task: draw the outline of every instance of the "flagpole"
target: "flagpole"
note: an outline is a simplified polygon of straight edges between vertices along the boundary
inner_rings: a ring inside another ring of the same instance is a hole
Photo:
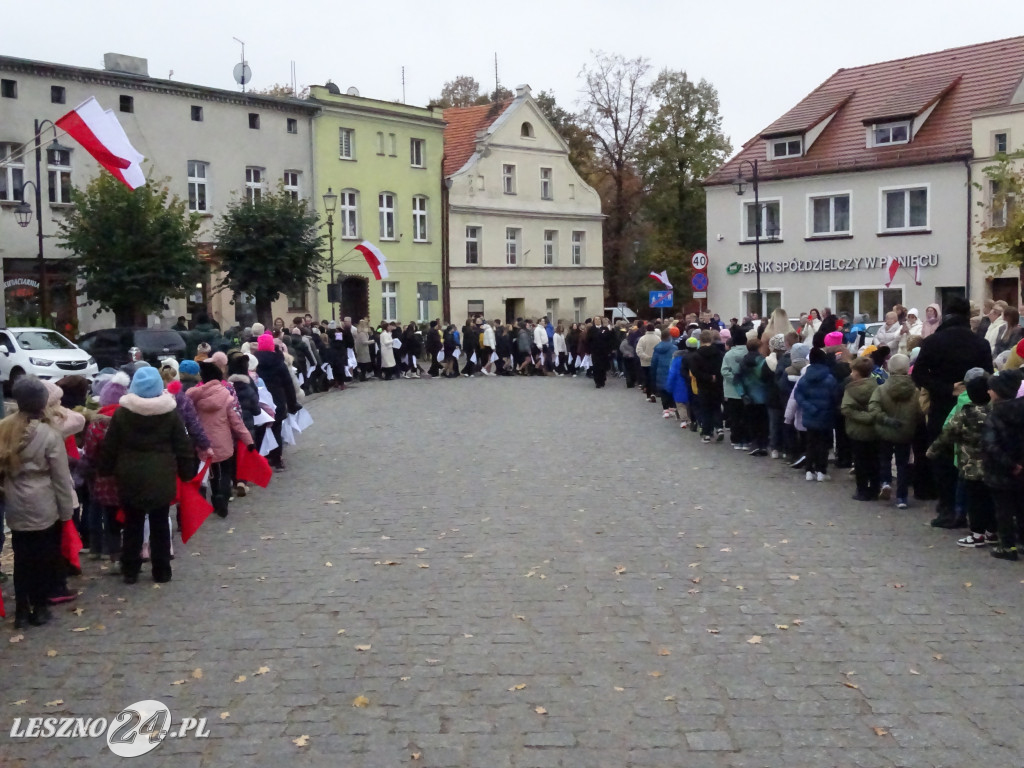
[[[0,160],[0,168],[8,166],[22,159],[34,150],[34,143],[46,129],[43,129],[28,141],[33,143],[30,147],[28,142],[21,145],[23,150],[19,153]],[[67,131],[59,133],[55,133],[53,141],[57,141],[60,138],[68,135]]]

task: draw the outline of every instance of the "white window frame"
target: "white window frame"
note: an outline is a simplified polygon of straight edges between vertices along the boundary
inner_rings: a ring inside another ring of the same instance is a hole
[[[878,230],[879,234],[910,232],[921,232],[930,230],[930,216],[931,196],[929,183],[918,183],[879,187],[879,221]],[[888,193],[904,191],[904,219],[905,225],[901,227],[887,227],[887,199]],[[909,225],[910,215],[910,191],[924,190],[926,194],[926,219],[924,225]]]
[[[992,131],[992,141],[993,155],[1009,152],[1010,142],[1010,134],[1008,130]],[[1002,150],[999,149],[999,137],[1002,136],[1004,146]]]
[[[571,243],[571,266],[582,266],[585,257],[586,243],[586,231],[576,230],[572,232]]]
[[[0,201],[9,202],[21,202],[23,197],[24,174],[25,170],[24,157],[8,164],[0,165],[0,181],[4,182],[0,193]],[[22,151],[23,145],[11,142],[0,143],[0,162],[7,158]]]
[[[845,191],[827,192],[807,195],[807,239],[834,237],[839,236],[852,236],[852,190],[843,190]],[[816,232],[814,228],[815,224],[814,211],[815,202],[821,200],[829,200],[829,231]],[[843,230],[836,229],[835,218],[835,200],[844,196],[848,199],[847,212],[847,228]]]
[[[784,299],[784,290],[780,287],[762,287],[761,291],[762,295],[762,303],[760,317],[765,318],[771,313],[766,310],[769,305],[768,298],[769,294],[779,294],[779,306],[785,306]],[[747,297],[756,294],[756,288],[752,286],[748,288],[741,288],[739,294],[739,299],[740,317],[745,316],[748,311],[748,301]]]
[[[416,168],[426,168],[426,163],[425,157],[426,153],[426,140],[419,138],[410,138],[410,166]]]
[[[779,232],[773,240],[782,240],[783,204],[782,197],[777,198],[765,198],[759,199],[758,203],[761,207],[760,213],[761,227],[760,241],[764,242],[768,241],[767,233],[768,229],[768,205],[777,204],[778,208],[778,218]],[[754,206],[753,200],[742,200],[740,208],[740,242],[754,242],[756,236],[752,233],[748,234],[747,224],[748,220],[747,209]]]
[[[482,239],[482,228],[478,225],[467,225],[465,229],[465,262],[467,266],[480,266],[480,247]],[[470,256],[471,244],[473,247],[473,261],[470,261]]]
[[[573,297],[573,304],[574,318],[573,322],[578,323],[585,322],[587,316],[586,313],[586,297]]]
[[[899,291],[902,295],[897,303],[903,304],[906,297],[906,285],[902,283],[894,283],[888,287],[877,285],[845,285],[829,286],[827,294],[830,300],[829,306],[836,307],[838,301],[837,292],[851,292],[855,293],[854,304],[854,318],[864,313],[860,303],[860,295],[865,292],[877,292],[878,316],[870,318],[869,322],[879,322],[884,321],[885,314],[890,310],[893,303],[886,303],[883,297],[885,292]]]
[[[345,189],[340,191],[339,196],[339,207],[341,227],[341,239],[357,239],[359,231],[358,220],[358,192],[353,189]]]
[[[557,298],[553,299],[549,298],[545,300],[546,316],[550,322],[554,323],[557,322],[558,308],[559,301]]]
[[[396,195],[391,192],[381,192],[378,196],[379,230],[379,236],[381,240],[385,240],[392,241],[397,239],[396,230]]]
[[[429,241],[428,220],[428,197],[421,195],[415,195],[412,199],[413,233],[413,242],[425,243]]]
[[[520,228],[506,227],[505,249],[506,253],[506,266],[519,266],[520,243],[522,230]]]
[[[540,191],[542,200],[553,200],[553,170],[549,167],[540,167]]]
[[[187,167],[188,210],[195,213],[208,214],[210,210],[209,169],[209,163],[196,160],[188,160]],[[202,194],[202,203],[200,206],[200,190]]]
[[[339,159],[346,160],[355,160],[355,129],[343,127],[339,127]]]
[[[502,164],[503,193],[507,195],[516,195],[516,166],[513,164]]]
[[[301,172],[296,170],[285,170],[283,176],[283,192],[294,201],[298,201],[301,197]]]
[[[555,266],[557,261],[558,239],[558,230],[544,230],[543,253],[543,266]]]
[[[68,193],[68,199],[64,199],[65,179],[69,194],[71,187],[71,150],[67,149],[59,150],[46,150],[48,187],[49,203],[54,204],[68,204],[72,202]],[[56,156],[57,160],[50,160]]]
[[[803,135],[790,136],[780,137],[768,140],[769,159],[783,159],[803,156]],[[796,144],[795,151],[792,145]],[[778,151],[781,146],[782,152]]]
[[[260,201],[265,191],[264,181],[266,174],[266,169],[258,166],[247,166],[245,170],[245,188],[246,200],[251,204]]]
[[[1003,202],[1001,208],[997,209],[995,203],[996,199],[999,195],[998,186],[999,182],[990,178],[988,188],[988,198],[989,202],[988,213],[988,223],[991,228],[1005,228],[1016,203],[1015,195],[1011,194],[1007,195]]]
[[[382,321],[396,322],[398,318],[398,281],[381,281]]]
[[[898,120],[872,124],[868,130],[868,146],[872,147],[900,145],[910,143],[912,132],[911,120]],[[899,128],[904,129],[906,138],[893,140],[892,135]]]

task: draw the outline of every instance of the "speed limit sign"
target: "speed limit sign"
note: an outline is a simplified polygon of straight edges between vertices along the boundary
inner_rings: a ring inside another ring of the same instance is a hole
[[[699,251],[692,253],[691,264],[694,270],[705,270],[708,264],[708,257],[704,252]]]

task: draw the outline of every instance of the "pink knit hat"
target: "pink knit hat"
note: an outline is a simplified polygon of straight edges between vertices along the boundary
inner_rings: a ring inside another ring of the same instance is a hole
[[[824,346],[829,347],[839,345],[843,343],[843,334],[838,331],[834,331],[825,335],[824,340]]]
[[[275,345],[273,337],[269,334],[266,333],[258,337],[258,351],[275,351]]]

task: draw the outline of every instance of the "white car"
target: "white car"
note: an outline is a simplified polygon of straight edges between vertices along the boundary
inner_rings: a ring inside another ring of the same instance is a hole
[[[31,374],[45,380],[57,380],[70,375],[80,375],[91,380],[99,372],[95,359],[56,331],[44,328],[19,327],[0,329],[0,379],[8,389],[22,375]]]

